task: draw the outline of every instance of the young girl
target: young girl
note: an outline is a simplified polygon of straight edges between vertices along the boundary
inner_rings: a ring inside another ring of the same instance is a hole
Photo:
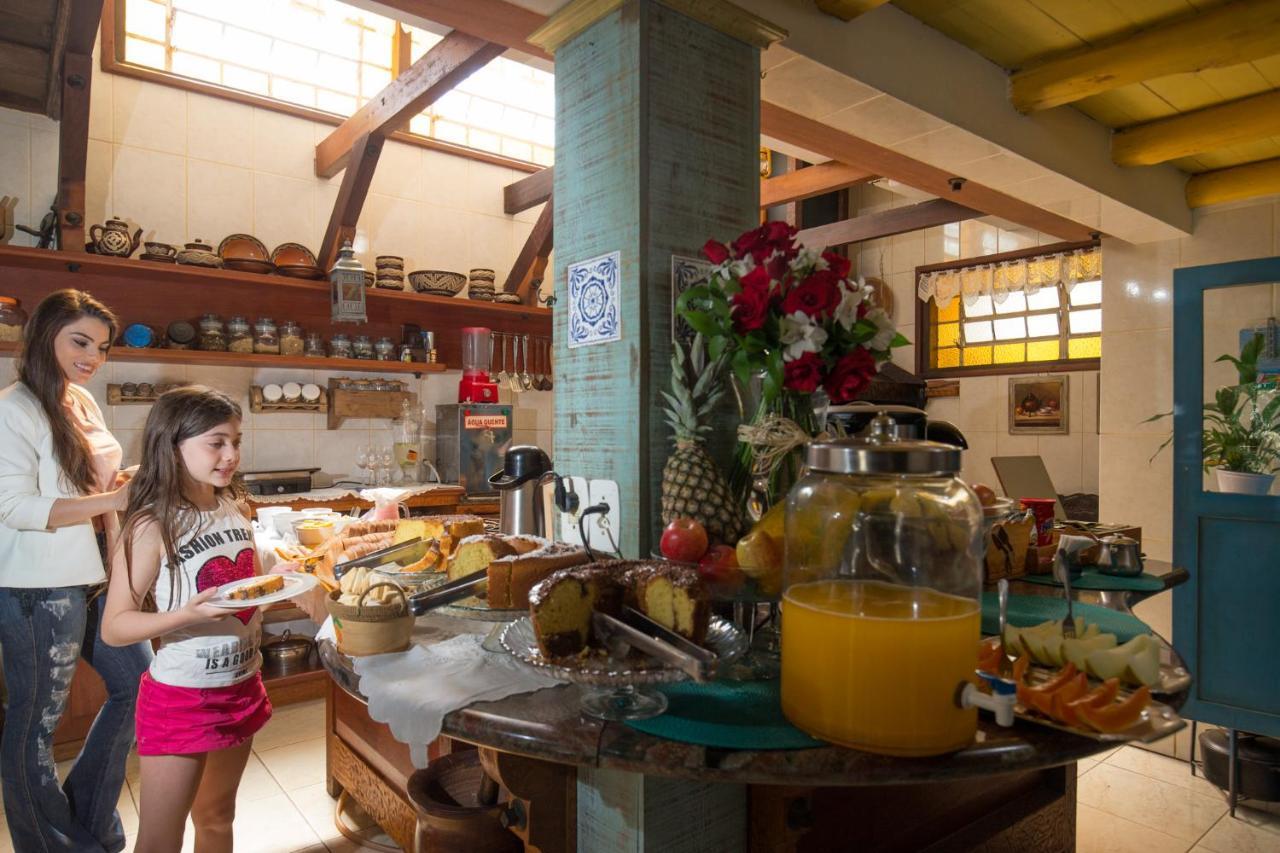
[[[142,785],[137,853],[180,850],[188,813],[196,829],[196,849],[210,853],[231,850],[235,794],[250,753],[252,737],[271,717],[271,707],[260,677],[260,614],[255,607],[233,613],[207,603],[220,585],[257,574],[252,530],[238,505],[233,477],[239,464],[241,409],[231,398],[210,388],[191,386],[166,392],[155,404],[145,425],[141,466],[133,479],[108,593],[103,635],[108,643],[124,644],[157,637],[161,644],[149,672],[141,678],[136,714]],[[155,608],[143,606],[153,592]]]

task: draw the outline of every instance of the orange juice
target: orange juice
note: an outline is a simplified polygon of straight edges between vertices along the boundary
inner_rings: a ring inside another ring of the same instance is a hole
[[[906,756],[940,754],[970,745],[976,730],[976,709],[960,709],[955,702],[958,684],[972,679],[975,668],[975,649],[980,637],[980,609],[976,600],[944,594],[928,588],[914,588],[873,581],[828,580],[792,585],[783,595],[781,697],[784,714],[795,726],[817,737],[856,749]]]

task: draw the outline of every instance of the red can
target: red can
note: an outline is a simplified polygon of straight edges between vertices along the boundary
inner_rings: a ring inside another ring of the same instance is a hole
[[[1037,546],[1049,545],[1052,541],[1051,532],[1055,516],[1055,508],[1056,500],[1052,498],[1024,498],[1019,501],[1023,509],[1029,509],[1034,513],[1037,531]]]

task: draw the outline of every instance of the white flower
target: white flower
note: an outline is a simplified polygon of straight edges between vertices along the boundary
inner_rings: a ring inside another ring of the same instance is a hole
[[[747,255],[740,259],[732,260],[728,262],[729,270],[732,275],[739,279],[743,278],[753,270],[756,265],[751,255]]]
[[[842,295],[841,300],[835,311],[835,319],[846,330],[851,329],[857,322],[857,312],[865,297],[864,291],[857,287],[846,284],[841,287]]]
[[[877,326],[877,333],[864,345],[869,349],[877,351],[887,350],[897,333],[895,325],[883,308],[878,307],[871,310],[865,315],[865,319]]]
[[[826,260],[822,258],[821,254],[818,250],[808,247],[802,247],[794,258],[790,261],[789,266],[792,271],[799,271],[811,267],[817,270],[825,270],[829,266]]]
[[[787,345],[784,354],[784,361],[792,361],[798,359],[806,352],[819,353],[828,338],[827,332],[802,312],[795,312],[780,318],[779,324],[780,341]]]

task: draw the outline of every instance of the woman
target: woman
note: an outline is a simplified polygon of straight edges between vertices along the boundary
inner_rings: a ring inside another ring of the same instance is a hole
[[[0,648],[8,697],[0,755],[5,816],[16,851],[120,851],[126,843],[116,807],[134,734],[134,705],[140,678],[150,663],[151,649],[145,642],[118,649],[103,643],[99,629],[106,577],[104,559],[111,534],[118,530],[117,512],[125,508],[128,489],[118,471],[122,453],[91,394],[82,387],[104,363],[118,325],[110,310],[84,292],[63,289],[44,298],[26,325],[17,382],[0,391],[0,618]],[[64,785],[58,785],[52,747],[53,734],[67,706],[71,680],[81,657],[102,676],[109,694]]]

